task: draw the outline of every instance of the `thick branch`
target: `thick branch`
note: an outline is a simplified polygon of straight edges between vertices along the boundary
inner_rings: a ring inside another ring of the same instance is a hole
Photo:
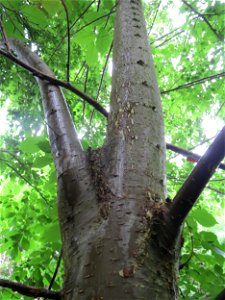
[[[74,123],[68,107],[61,89],[55,84],[49,83],[35,75],[37,81],[42,95],[42,102],[46,121],[48,125],[48,133],[52,151],[53,157],[58,174],[59,175],[67,168],[69,168],[67,159],[68,160],[71,155],[75,156],[82,152],[82,147],[79,141]],[[16,40],[10,39],[9,42],[10,47],[16,54],[21,63],[27,66],[27,69],[34,69],[35,71],[50,77],[54,79],[54,74],[44,62],[40,58],[21,42]],[[73,163],[78,163],[75,158]],[[9,54],[11,57],[15,57],[13,55]],[[63,164],[60,162],[63,161]]]
[[[225,155],[225,125],[214,141],[199,161],[183,185],[175,197],[171,205],[169,213],[169,217],[173,223],[177,226],[181,225],[184,220],[196,201],[202,191],[217,167],[224,157]]]
[[[45,297],[49,299],[57,299],[57,300],[61,299],[61,294],[60,292],[56,292],[50,291],[46,289],[42,288],[38,288],[31,286],[8,280],[2,279],[0,279],[0,286],[7,288],[8,288],[21,294],[26,296],[35,298],[38,297]]]
[[[3,51],[5,50],[0,49],[0,54],[1,54],[9,59],[19,65],[33,74],[34,76],[47,81],[52,84],[56,86],[60,86],[66,88],[66,89],[71,91],[94,107],[95,109],[101,113],[106,117],[108,116],[108,112],[97,102],[87,95],[73,86],[69,83],[59,80],[40,71],[33,67],[26,64],[10,53]]]

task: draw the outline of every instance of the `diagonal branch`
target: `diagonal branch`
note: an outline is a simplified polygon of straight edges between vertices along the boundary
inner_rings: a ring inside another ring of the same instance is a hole
[[[185,0],[182,0],[183,3],[191,10],[202,19],[203,19],[203,21],[207,24],[210,29],[216,36],[219,40],[223,40],[223,36],[222,36],[216,31],[205,16],[197,11],[192,5]]]
[[[62,258],[62,255],[63,253],[61,248],[60,254],[58,258],[55,270],[49,285],[48,289],[49,291],[51,290],[55,280],[58,273]]]
[[[216,193],[217,193],[221,195],[225,195],[225,192],[222,191],[214,188],[212,186],[208,186],[208,185],[204,188],[211,190]],[[183,184],[184,180],[182,178],[184,177],[180,177],[178,178],[174,176],[168,175],[167,174],[167,178],[173,180],[177,181],[178,182],[182,182]],[[224,181],[225,179],[218,179],[219,182],[220,181]],[[216,180],[211,180],[211,182],[216,181],[218,181]],[[167,198],[169,201],[170,203],[170,199],[169,197]]]
[[[179,147],[171,144],[170,143],[166,143],[166,147],[167,149],[182,155],[187,157],[187,159],[189,159],[193,161],[194,162],[198,162],[201,157],[201,156],[185,149]],[[225,170],[225,164],[222,163],[217,167],[223,170]]]
[[[98,111],[106,117],[108,117],[108,113],[99,103],[89,96],[75,87],[69,83],[61,80],[59,80],[40,71],[35,68],[28,65],[19,60],[19,59],[10,53],[6,52],[1,49],[0,50],[0,54],[1,54],[22,67],[30,72],[35,76],[43,80],[45,80],[54,85],[63,87],[64,88],[71,91],[72,92],[80,97],[85,101],[95,108]],[[167,94],[174,91],[181,89],[187,88],[194,85],[200,84],[208,80],[216,79],[217,78],[223,77],[225,76],[225,72],[221,72],[223,73],[216,74],[199,79],[185,84],[181,85],[169,90],[161,91],[161,95]]]
[[[98,88],[95,100],[97,103],[98,99],[101,89],[103,81],[103,80],[105,73],[109,58],[112,50],[113,44],[112,42],[111,45],[106,57],[105,63],[103,67],[102,73],[98,87]],[[92,121],[94,114],[95,109],[93,109],[90,120],[90,125],[92,122]]]
[[[181,225],[196,201],[202,191],[217,167],[224,157],[225,155],[225,125],[206,152],[199,161],[175,197],[168,212],[168,216],[171,221],[177,228]]]
[[[84,15],[92,5],[95,1],[96,0],[93,0],[85,9],[78,17],[69,28],[71,32],[72,29],[76,24]],[[68,33],[64,34],[61,40],[58,45],[54,48],[52,53],[48,61],[47,62],[48,64],[49,62],[57,51],[58,51],[60,47],[63,43],[67,35],[67,34]]]
[[[35,68],[23,62],[13,55],[11,53],[3,51],[4,50],[0,49],[0,54],[1,54],[9,59],[19,65],[33,74],[33,76],[37,77],[43,80],[45,80],[54,85],[63,87],[69,90],[77,95],[94,107],[95,109],[101,113],[106,117],[108,116],[108,112],[97,102],[87,95],[69,83],[59,80],[42,72]]]
[[[159,8],[161,4],[161,0],[158,2],[158,3],[155,13],[152,23],[148,32],[148,36],[149,36],[154,25],[156,19],[159,12]]]
[[[26,285],[21,283],[8,280],[4,279],[0,279],[0,286],[11,289],[12,290],[26,296],[35,298],[38,297],[45,297],[49,299],[53,299],[60,300],[61,298],[61,292],[58,292],[50,291],[46,289],[42,288],[38,288],[31,286]]]
[[[5,164],[11,169],[22,179],[36,191],[45,202],[49,207],[50,205],[49,200],[45,197],[39,189],[34,185],[24,176],[15,168],[10,164],[6,161],[2,159],[0,159],[2,162],[3,160]]]
[[[198,79],[193,81],[176,87],[168,90],[162,91],[161,90],[161,95],[167,94],[174,91],[186,88],[188,88],[195,85],[200,84],[208,80],[212,80],[218,78],[223,77],[225,76],[225,72],[220,73],[216,74],[213,75]]]

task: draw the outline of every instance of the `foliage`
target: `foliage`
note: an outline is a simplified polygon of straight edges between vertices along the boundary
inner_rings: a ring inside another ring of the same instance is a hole
[[[0,219],[1,237],[1,251],[6,258],[0,267],[5,277],[41,287],[49,286],[61,250],[56,208],[56,183],[55,172],[43,118],[40,95],[34,79],[22,68],[1,57],[0,62],[1,82],[0,89],[1,113],[6,107],[9,126],[4,132],[0,141],[1,179]],[[223,57],[224,5],[219,1],[192,1],[188,2],[201,14],[200,16],[183,2],[146,0],[144,4],[147,26],[162,98],[165,120],[167,141],[186,149],[195,149],[197,144],[209,145],[208,134],[203,120],[213,120],[220,126],[224,120],[225,106],[223,95],[223,76],[203,80],[207,77],[223,72]],[[223,234],[224,186],[224,171],[218,170],[201,196],[198,203],[189,216],[184,227],[184,243],[182,251],[181,262],[184,266],[180,271],[180,283],[181,299],[212,299],[224,286],[225,258],[225,238]],[[74,1],[66,0],[66,5],[69,12],[71,41],[70,46],[70,81],[78,88],[99,101],[104,107],[108,107],[110,95],[111,55],[105,71],[104,66],[112,42],[115,5],[114,1],[108,0],[102,1],[98,10],[98,1]],[[7,37],[21,39],[41,56],[56,74],[57,78],[65,80],[67,71],[67,26],[64,8],[60,0],[16,0],[12,1],[0,0],[2,20]],[[103,144],[106,125],[105,118],[71,92],[64,91],[84,148],[90,147],[95,148]],[[193,165],[168,150],[167,155],[168,194],[172,198],[192,169]],[[58,290],[62,282],[63,265],[52,288]],[[18,299],[17,295],[2,290],[1,299]],[[212,28],[204,20],[201,15],[206,17]],[[101,75],[104,72],[104,76],[101,86]],[[99,96],[97,91],[100,84]]]

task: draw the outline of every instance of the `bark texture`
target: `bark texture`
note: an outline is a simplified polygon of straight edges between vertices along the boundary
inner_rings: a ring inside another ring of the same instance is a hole
[[[106,142],[102,149],[84,152],[79,142],[73,122],[60,88],[37,78],[41,91],[52,151],[58,175],[58,198],[59,218],[62,236],[65,276],[62,296],[62,300],[101,300],[162,299],[169,300],[177,298],[177,280],[179,245],[176,238],[169,244],[169,235],[165,232],[158,235],[164,223],[168,208],[165,199],[166,195],[165,168],[165,149],[163,117],[152,57],[150,52],[141,4],[139,0],[120,0],[118,4],[115,28],[111,105]],[[11,45],[24,62],[53,77],[53,73],[49,69],[38,57],[19,43],[12,40]]]
[[[97,205],[97,214],[95,219],[92,207],[90,216],[89,196],[83,189],[84,197],[79,201],[74,202],[74,212],[73,225],[69,222],[65,241],[68,245],[67,252],[67,260],[71,262],[64,288],[66,300],[76,299],[105,299],[109,300],[152,299],[177,299],[177,279],[178,245],[174,244],[169,248],[166,239],[157,237],[157,222],[161,222],[164,218],[162,206],[167,211],[165,203],[165,147],[162,110],[152,58],[149,49],[143,14],[140,1],[127,1],[118,2],[117,11],[114,45],[111,105],[106,142],[104,148],[94,151],[90,150],[88,154],[88,166],[96,197],[90,201],[93,206]],[[88,202],[84,210],[79,210],[79,204]],[[74,237],[75,243],[69,244]]]

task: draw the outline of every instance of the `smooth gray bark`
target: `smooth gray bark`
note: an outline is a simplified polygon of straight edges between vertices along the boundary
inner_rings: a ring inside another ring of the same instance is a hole
[[[99,299],[115,300],[146,299],[177,299],[177,270],[179,251],[179,242],[168,243],[167,232],[158,237],[158,225],[163,224],[167,210],[165,202],[166,191],[165,174],[165,146],[162,110],[153,63],[149,48],[142,8],[139,0],[124,0],[118,2],[115,30],[111,105],[106,142],[103,148],[95,151],[90,150],[85,153],[81,147],[70,115],[62,93],[59,88],[37,78],[41,90],[46,120],[48,124],[49,137],[58,176],[58,200],[59,218],[62,237],[65,274],[62,300]],[[12,46],[22,60],[41,71],[53,76],[47,66],[37,57],[20,44],[12,42]]]

